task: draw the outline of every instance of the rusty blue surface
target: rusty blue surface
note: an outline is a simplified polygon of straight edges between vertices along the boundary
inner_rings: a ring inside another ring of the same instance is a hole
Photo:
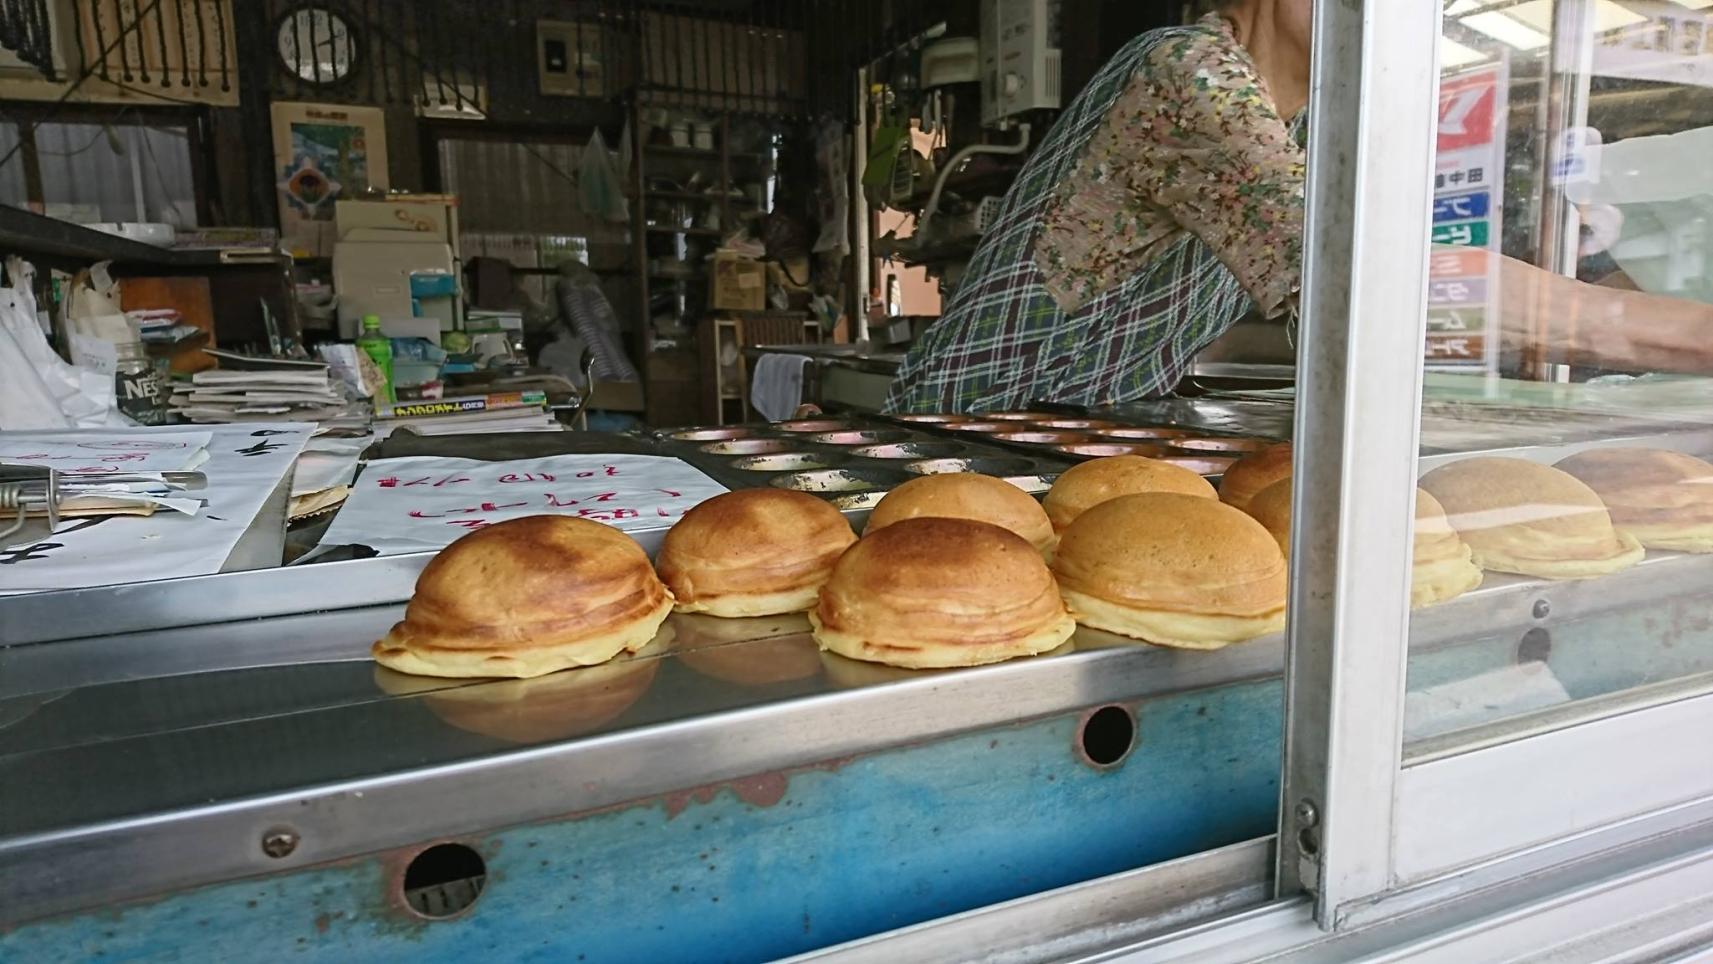
[[[766,777],[698,795],[679,795],[575,818],[500,831],[470,842],[487,858],[486,891],[464,916],[425,923],[397,909],[392,891],[399,855],[380,855],[333,866],[200,888],[145,903],[26,925],[0,936],[0,961],[274,960],[413,961],[525,960],[602,962],[747,961],[766,960],[1270,833],[1275,827],[1282,693],[1277,680],[1174,695],[1139,704],[1137,747],[1121,765],[1100,771],[1082,762],[1073,748],[1080,717],[1066,716],[880,753],[829,767]]]

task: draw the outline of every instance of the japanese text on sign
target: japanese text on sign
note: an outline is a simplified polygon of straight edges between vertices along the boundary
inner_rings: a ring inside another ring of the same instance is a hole
[[[443,458],[411,458],[380,460],[369,465],[331,525],[322,543],[368,545],[384,555],[441,548],[467,532],[513,518],[543,514],[569,515],[628,529],[666,527],[702,500],[727,490],[682,460],[656,456],[622,455],[570,455],[499,463]]]

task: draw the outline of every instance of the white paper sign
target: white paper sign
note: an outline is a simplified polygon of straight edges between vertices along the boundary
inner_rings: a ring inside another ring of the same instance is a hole
[[[68,432],[56,434],[0,433],[0,462],[48,467],[67,475],[94,475],[189,470],[207,459],[204,450],[210,445],[212,433],[208,431],[165,431],[146,434],[136,431],[117,432]]]
[[[208,435],[208,461],[199,469],[207,475],[207,489],[188,494],[204,498],[208,505],[195,517],[163,511],[147,517],[115,516],[63,520],[52,534],[35,543],[0,548],[0,594],[68,589],[217,573],[275,488],[281,483],[315,426],[301,423],[249,423],[214,427],[199,435]],[[170,429],[137,428],[122,434],[151,441],[179,434]],[[36,438],[62,440],[76,437],[77,433],[38,433]],[[32,433],[0,433],[0,441],[27,440]],[[90,432],[88,438],[111,436],[114,432]]]
[[[439,550],[468,532],[505,520],[543,514],[559,514],[607,523],[621,529],[666,527],[699,502],[728,490],[683,460],[661,456],[581,454],[502,462],[432,457],[386,459],[369,462],[321,541],[323,545],[366,545],[384,555]]]

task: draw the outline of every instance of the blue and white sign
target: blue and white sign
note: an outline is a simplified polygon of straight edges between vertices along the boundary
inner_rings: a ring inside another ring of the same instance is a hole
[[[1457,221],[1486,217],[1489,213],[1491,195],[1487,192],[1442,195],[1435,198],[1432,216],[1434,223]]]

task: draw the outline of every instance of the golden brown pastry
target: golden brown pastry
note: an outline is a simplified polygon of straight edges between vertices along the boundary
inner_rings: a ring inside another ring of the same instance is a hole
[[[1247,508],[1248,514],[1262,524],[1274,538],[1284,556],[1289,559],[1289,543],[1291,527],[1292,480],[1288,476],[1265,487],[1252,498]]]
[[[1415,498],[1415,521],[1412,562],[1411,607],[1417,608],[1456,597],[1479,586],[1483,579],[1482,570],[1471,561],[1471,550],[1452,527],[1441,504],[1425,490],[1417,488]]]
[[[1056,480],[1043,501],[1044,508],[1055,530],[1061,533],[1083,512],[1099,504],[1121,496],[1151,492],[1172,492],[1216,498],[1215,488],[1202,476],[1182,466],[1138,455],[1122,455],[1090,460],[1069,468]]]
[[[1591,578],[1621,570],[1639,562],[1646,552],[1634,536],[1614,527],[1607,509],[1595,492],[1567,472],[1545,465],[1517,458],[1479,457],[1459,460],[1433,470],[1421,479],[1420,485],[1443,506],[1450,523],[1472,550],[1471,561],[1481,569],[1555,579]]]
[[[1272,535],[1258,522],[1237,509],[1213,499],[1175,493],[1149,493],[1110,500],[1083,513],[1063,534],[1053,567],[1067,604],[1080,624],[1161,645],[1197,649],[1214,649],[1283,629],[1286,598],[1286,563]]]
[[[1040,552],[1014,533],[995,525],[963,519],[930,517],[901,520],[869,533],[841,557],[810,618],[819,647],[849,658],[911,668],[934,668],[978,665],[1052,650],[1070,637],[1075,628]]]
[[[1249,454],[1235,463],[1224,473],[1219,488],[1219,498],[1228,504],[1246,510],[1252,498],[1264,488],[1292,474],[1292,446],[1290,442],[1281,442]]]
[[[906,519],[931,517],[969,519],[993,524],[1016,533],[1041,552],[1050,552],[1057,538],[1039,502],[1016,486],[999,478],[971,473],[954,473],[923,476],[909,481],[888,492],[872,510],[864,531],[866,535]]]
[[[680,613],[673,616],[669,624],[676,630],[676,648],[679,661],[704,675],[745,686],[764,686],[816,676],[821,670],[820,652],[812,638],[808,618],[802,613],[738,619]]]
[[[1677,451],[1622,447],[1587,450],[1560,461],[1556,467],[1576,477],[1598,494],[1608,509],[1614,526],[1636,537],[1644,547],[1699,553],[1713,552],[1713,463]]]
[[[648,644],[672,608],[672,595],[655,575],[645,552],[629,536],[605,524],[561,516],[531,516],[478,529],[441,550],[420,575],[403,620],[372,648],[375,660],[398,672],[441,677],[536,677],[570,667],[595,665]]]
[[[667,533],[656,559],[657,572],[676,598],[676,611],[727,617],[747,617],[806,611],[812,608],[835,560],[857,538],[844,516],[827,502],[802,492],[773,488],[738,489],[703,501],[684,515]]]

